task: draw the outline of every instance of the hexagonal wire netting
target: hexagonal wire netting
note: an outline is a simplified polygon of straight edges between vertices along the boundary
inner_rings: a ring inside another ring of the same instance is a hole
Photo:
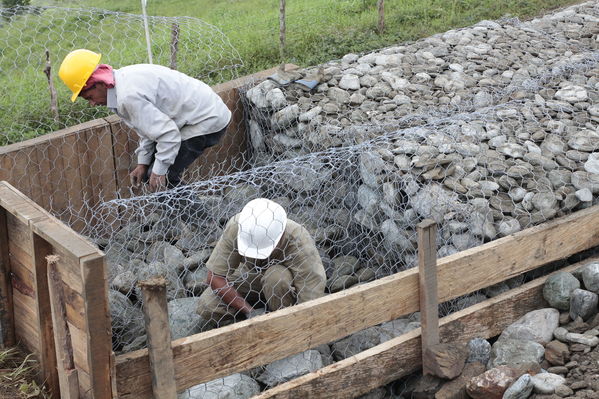
[[[239,312],[235,318],[205,304],[212,293],[206,282],[208,260],[224,231],[231,233],[229,222],[250,199],[266,197],[283,206],[290,219],[306,227],[320,256],[327,279],[321,296],[416,266],[417,247],[416,224],[426,217],[438,222],[438,257],[446,256],[594,204],[599,187],[598,139],[599,95],[597,36],[599,29],[599,6],[592,1],[532,21],[504,20],[482,22],[474,26],[366,54],[348,54],[341,60],[294,72],[279,72],[260,84],[247,86],[244,97],[250,135],[252,168],[164,192],[103,202],[91,208],[98,222],[88,224],[83,232],[107,252],[114,345],[116,351],[127,351],[145,346],[143,321],[136,281],[159,272],[167,276],[171,332],[177,338],[246,318]],[[414,315],[377,326],[287,359],[295,373],[283,374],[284,365],[278,362],[253,370],[247,374],[234,377],[254,390],[273,385],[354,354],[418,326]],[[267,268],[246,267],[231,250],[224,257],[233,260],[224,274],[254,307],[272,312],[270,305],[284,298],[268,285]],[[297,271],[288,284],[292,301],[301,301],[302,293],[316,290],[305,274],[316,273],[284,239],[286,245],[277,261]],[[447,314],[522,283],[522,277],[440,305],[440,314]],[[208,383],[186,393],[190,397],[199,397],[214,388]],[[221,379],[214,383],[221,388],[235,383]],[[247,285],[250,276],[260,285]]]

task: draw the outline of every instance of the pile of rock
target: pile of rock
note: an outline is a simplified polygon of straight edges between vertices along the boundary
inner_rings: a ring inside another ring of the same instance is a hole
[[[490,341],[480,338],[471,339],[467,344],[441,344],[433,347],[429,355],[433,362],[433,375],[420,375],[404,385],[401,393],[393,398],[437,399],[464,398],[482,399],[569,398],[599,398],[599,318],[597,302],[599,287],[599,261],[582,265],[575,273],[559,272],[551,275],[544,286],[543,296],[551,307],[531,311],[505,329],[500,336]],[[209,397],[220,398],[247,398],[258,393],[262,387],[270,387],[323,367],[334,361],[349,357],[420,326],[417,313],[410,318],[403,318],[366,329],[333,343],[316,348],[250,371],[196,386],[178,397],[187,399]],[[363,397],[373,399],[391,397],[387,389],[379,388]],[[214,396],[200,396],[209,392]]]
[[[599,30],[599,8],[596,2],[589,2],[524,23],[515,20],[485,21],[468,28],[449,31],[419,41],[363,55],[349,54],[338,61],[270,78],[247,91],[252,142],[261,164],[277,159],[295,159],[296,168],[306,170],[315,158],[305,154],[337,147],[343,150],[322,153],[324,157],[345,157],[355,168],[340,175],[352,182],[344,202],[351,213],[354,229],[366,232],[375,247],[383,247],[387,265],[391,260],[399,270],[414,265],[415,222],[430,217],[440,224],[439,257],[454,253],[594,204],[599,190],[599,57],[597,37]],[[335,191],[332,182],[309,179],[317,203],[325,191]],[[281,76],[288,82],[300,78],[320,81],[313,93],[296,84],[280,85]],[[326,174],[321,166],[304,175],[338,175],[333,167]],[[298,188],[288,186],[283,195],[291,198]]]

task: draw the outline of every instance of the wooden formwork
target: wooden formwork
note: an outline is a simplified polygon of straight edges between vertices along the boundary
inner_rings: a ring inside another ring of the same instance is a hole
[[[415,268],[308,302],[229,326],[173,341],[172,345],[177,386],[179,390],[271,362],[325,343],[331,342],[358,331],[420,310],[419,295],[419,271]],[[438,298],[441,303],[517,276],[551,262],[565,258],[599,244],[599,205],[441,259],[437,263]],[[258,398],[337,397],[355,397],[419,369],[421,365],[420,328],[359,354],[266,391]],[[542,286],[545,278],[541,278],[445,318],[440,321],[441,340],[464,341],[477,336],[487,338],[497,335],[507,326],[526,313],[543,305]],[[120,398],[152,398],[148,350],[144,349],[116,357],[116,386]]]
[[[49,291],[47,255],[56,255],[55,266],[59,283],[57,287],[64,293],[67,324],[71,339],[69,343],[79,384],[79,398],[106,399],[112,397],[110,375],[111,339],[111,327],[108,307],[106,271],[104,254],[95,247],[6,182],[0,182],[0,237],[2,244],[0,248],[0,307],[3,311],[0,321],[3,333],[1,343],[5,346],[19,343],[38,356],[43,378],[54,397],[58,397],[65,382],[61,377],[66,372],[60,359],[65,357],[66,348],[61,345],[61,337],[55,337],[57,330],[54,324]],[[53,314],[55,318],[62,318],[62,315]]]
[[[45,257],[50,254],[58,255],[62,286],[68,298],[67,314],[82,398],[153,398],[149,356],[146,349],[117,356],[110,370],[111,347],[104,259],[101,252],[5,182],[0,185],[0,298],[4,311],[0,315],[4,343],[17,340],[39,356],[47,383],[55,393],[59,388],[59,349],[54,345]],[[341,338],[358,331],[420,310],[418,269],[412,269],[315,300],[232,325],[176,340],[171,343],[176,384],[178,390],[274,361]],[[438,300],[446,301],[517,276],[546,264],[597,246],[599,241],[599,205],[472,249],[440,259],[437,263]],[[417,329],[349,358],[263,392],[258,398],[335,397],[355,397],[419,369],[421,365],[421,330]],[[439,329],[442,341],[465,341],[475,337],[489,338],[497,335],[507,326],[526,313],[545,304],[542,294],[543,277],[503,294],[441,319]]]

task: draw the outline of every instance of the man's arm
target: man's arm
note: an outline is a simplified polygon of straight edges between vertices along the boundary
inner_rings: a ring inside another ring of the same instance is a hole
[[[294,276],[293,285],[296,290],[297,296],[297,302],[301,303],[324,296],[326,284],[326,275],[323,264],[313,239],[304,227],[300,225],[298,234],[293,241],[297,251],[294,257],[289,261],[290,267]]]
[[[231,306],[247,315],[253,310],[253,309],[245,299],[239,293],[234,287],[225,277],[214,274],[208,270],[207,283],[216,295],[218,295],[227,305]]]
[[[138,159],[138,164],[148,165],[154,156],[154,163],[152,172],[158,175],[165,175],[170,165],[172,165],[178,153],[181,143],[181,134],[176,124],[169,116],[165,114],[149,101],[143,98],[128,96],[123,101],[122,117],[126,119],[138,132],[140,136],[140,141],[139,146],[136,152]]]

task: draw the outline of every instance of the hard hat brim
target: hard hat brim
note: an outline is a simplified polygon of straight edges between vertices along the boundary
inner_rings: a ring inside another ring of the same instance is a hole
[[[76,91],[74,91],[71,97],[71,101],[74,103],[85,85],[85,83]],[[84,82],[88,82],[87,81],[94,71],[95,67],[93,71],[92,69],[87,76],[84,76]],[[96,67],[99,63],[102,55],[98,53],[97,56],[97,60],[96,58],[95,62]]]

